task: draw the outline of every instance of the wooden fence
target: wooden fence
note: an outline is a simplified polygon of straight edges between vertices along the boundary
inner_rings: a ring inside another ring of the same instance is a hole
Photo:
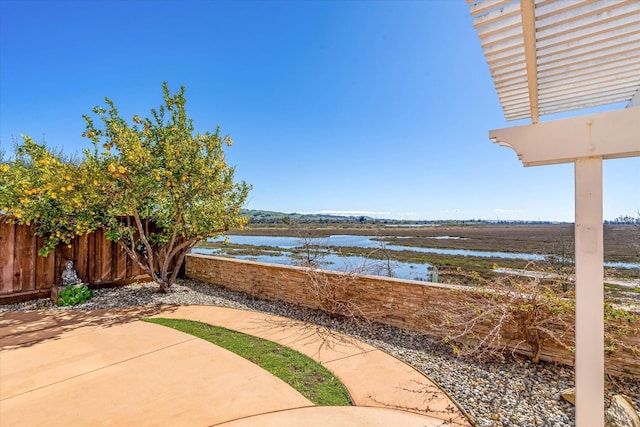
[[[107,239],[101,229],[91,234],[75,238],[70,246],[60,245],[46,257],[38,256],[37,252],[43,245],[43,238],[36,236],[34,225],[29,226],[5,223],[0,216],[0,305],[39,298],[48,297],[54,284],[61,284],[61,275],[67,260],[73,260],[75,268],[80,279],[92,287],[102,287],[120,285],[138,281],[149,280],[149,276],[143,273],[142,269],[127,256],[125,251]]]

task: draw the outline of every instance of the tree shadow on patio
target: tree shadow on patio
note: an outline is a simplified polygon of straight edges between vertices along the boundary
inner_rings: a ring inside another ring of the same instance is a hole
[[[110,327],[136,321],[141,318],[174,311],[176,307],[164,305],[165,306],[143,306],[94,310],[89,311],[81,310],[58,310],[24,311],[7,312],[0,314],[0,350],[6,350],[29,347],[47,340],[60,339],[63,335],[89,332],[95,328]]]

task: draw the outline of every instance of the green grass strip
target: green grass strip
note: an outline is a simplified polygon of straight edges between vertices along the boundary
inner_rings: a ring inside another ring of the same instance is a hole
[[[153,318],[143,318],[144,321],[169,327],[192,335],[210,342],[228,350],[256,364],[284,381],[316,405],[321,406],[348,406],[352,404],[347,391],[343,384],[329,371],[323,366],[309,357],[289,348],[270,341],[221,327],[195,321],[179,319]]]

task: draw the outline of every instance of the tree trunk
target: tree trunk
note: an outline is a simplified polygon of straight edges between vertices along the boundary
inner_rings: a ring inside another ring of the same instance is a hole
[[[159,291],[163,293],[169,293],[171,292],[170,288],[170,284],[163,282],[157,282],[156,280],[156,282],[159,286]]]
[[[535,364],[539,363],[542,350],[542,342],[539,331],[537,329],[532,332],[530,339],[530,344],[532,348],[532,362]]]

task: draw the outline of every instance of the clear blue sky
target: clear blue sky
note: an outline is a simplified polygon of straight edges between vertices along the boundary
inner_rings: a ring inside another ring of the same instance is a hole
[[[23,133],[72,154],[90,146],[80,135],[85,127],[81,116],[109,96],[125,117],[144,115],[161,103],[161,83],[166,80],[172,90],[186,86],[189,112],[199,131],[212,130],[217,124],[236,141],[226,153],[238,177],[254,185],[247,208],[294,212],[335,212],[410,219],[489,219],[574,220],[573,164],[524,168],[512,150],[490,143],[487,130],[524,123],[505,121],[464,0],[384,1],[58,1],[0,0],[0,143],[5,152],[12,152],[12,140]],[[640,158],[606,161],[604,166],[605,218],[636,214],[640,208]]]

